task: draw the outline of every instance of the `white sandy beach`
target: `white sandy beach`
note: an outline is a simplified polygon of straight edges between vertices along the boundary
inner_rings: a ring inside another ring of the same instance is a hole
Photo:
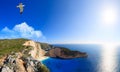
[[[44,57],[40,57],[39,61],[43,61],[49,58],[50,57],[42,56]]]

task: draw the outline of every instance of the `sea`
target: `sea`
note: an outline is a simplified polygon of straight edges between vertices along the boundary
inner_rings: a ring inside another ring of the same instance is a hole
[[[109,45],[105,45],[91,44],[56,44],[58,45],[53,45],[56,46],[65,47],[71,49],[71,50],[75,50],[83,52],[85,52],[89,55],[88,56],[87,58],[81,58],[67,59],[63,59],[49,58],[41,62],[44,64],[49,68],[50,72],[120,72],[120,46],[108,44]]]

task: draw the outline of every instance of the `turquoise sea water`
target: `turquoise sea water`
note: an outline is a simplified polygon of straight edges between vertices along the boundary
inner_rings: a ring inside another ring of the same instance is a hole
[[[50,70],[50,72],[120,72],[120,53],[119,49],[120,50],[118,46],[106,45],[92,45],[88,44],[90,45],[86,44],[88,45],[84,44],[60,44],[62,45],[58,45],[56,46],[66,47],[72,50],[79,50],[77,51],[87,52],[88,56],[87,58],[78,58],[66,60],[61,59],[51,58],[48,59],[43,61],[43,62]]]

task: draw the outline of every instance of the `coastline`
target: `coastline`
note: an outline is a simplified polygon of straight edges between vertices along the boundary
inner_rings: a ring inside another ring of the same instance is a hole
[[[44,57],[40,57],[38,60],[42,62],[43,61],[47,59],[49,59],[49,57],[43,56]]]

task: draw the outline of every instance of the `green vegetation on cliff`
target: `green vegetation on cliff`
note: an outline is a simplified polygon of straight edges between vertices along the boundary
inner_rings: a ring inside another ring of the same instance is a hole
[[[12,52],[19,52],[23,50],[25,48],[21,45],[25,43],[25,41],[29,40],[28,39],[24,39],[20,38],[22,39],[1,39],[0,42],[0,58],[11,53]]]
[[[23,45],[26,41],[30,41],[28,39],[24,39],[20,38],[22,39],[0,39],[0,57],[1,59],[5,56],[6,58],[2,60],[1,60],[0,65],[1,65],[0,68],[0,72],[2,71],[7,72],[6,69],[9,71],[9,70],[13,72],[13,71],[18,72],[18,70],[23,70],[25,69],[21,69],[22,67],[26,69],[24,70],[30,69],[27,71],[28,72],[30,70],[34,71],[35,72],[50,72],[48,68],[39,61],[34,59],[29,52],[32,50],[34,50],[32,46],[23,46]],[[46,46],[45,44],[44,46]],[[21,53],[18,53],[19,52]]]
[[[42,49],[44,50],[48,50],[52,48],[52,45],[45,43],[40,43]]]
[[[40,67],[40,68],[38,72],[50,72],[48,68],[44,65],[43,65],[41,66]]]
[[[75,56],[80,52],[78,51],[72,51],[69,49],[61,47],[62,54],[63,53],[66,55],[71,56]]]

